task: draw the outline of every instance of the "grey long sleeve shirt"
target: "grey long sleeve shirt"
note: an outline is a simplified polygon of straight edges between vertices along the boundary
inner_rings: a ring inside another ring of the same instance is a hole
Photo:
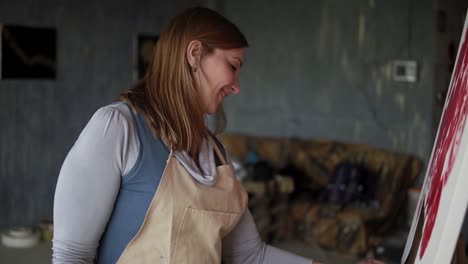
[[[140,147],[130,111],[122,102],[103,107],[97,111],[91,119],[70,151],[62,167],[57,184],[54,203],[54,220],[53,263],[93,263],[100,240],[112,213],[112,208],[118,193],[121,177],[131,170],[137,159]],[[309,264],[313,261],[264,244],[258,233],[250,211],[247,209],[236,227],[223,241],[223,259],[228,263],[236,263]],[[202,150],[199,161],[203,174],[186,153],[173,153],[176,157],[196,180],[203,184],[208,184],[212,179],[208,176],[215,166],[211,147],[207,144]],[[88,151],[95,148],[96,155]],[[76,164],[87,164],[82,166]]]

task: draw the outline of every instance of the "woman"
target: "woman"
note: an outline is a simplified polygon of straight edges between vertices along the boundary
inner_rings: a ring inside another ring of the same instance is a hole
[[[206,8],[197,7],[188,10],[173,19],[161,35],[156,46],[152,61],[144,78],[121,96],[119,102],[100,108],[93,116],[70,151],[62,166],[55,193],[54,216],[53,263],[220,263],[222,258],[226,263],[312,263],[309,260],[266,245],[261,240],[247,206],[247,195],[234,176],[224,149],[205,125],[205,114],[217,114],[220,126],[217,131],[222,130],[225,120],[221,104],[225,97],[240,92],[238,77],[244,60],[244,50],[249,44],[237,27],[220,15]]]
[[[246,207],[247,195],[235,178],[222,145],[211,134],[205,124],[205,114],[217,114],[221,130],[224,124],[224,115],[221,105],[225,97],[240,92],[238,77],[244,58],[244,50],[249,44],[237,27],[220,15],[206,8],[197,7],[187,10],[173,19],[158,40],[152,61],[144,78],[121,96],[118,102],[101,108],[94,114],[64,161],[56,188],[54,207],[53,263],[194,263],[220,263],[222,259],[228,263],[312,263],[310,260],[265,245],[260,239],[249,211]]]

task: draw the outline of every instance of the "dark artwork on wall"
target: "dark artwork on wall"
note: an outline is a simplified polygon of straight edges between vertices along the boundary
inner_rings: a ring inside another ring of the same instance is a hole
[[[159,37],[158,35],[153,36],[149,35],[138,35],[137,53],[138,59],[137,63],[138,67],[138,79],[139,79],[143,78],[146,72],[146,70],[153,54],[153,50],[157,41]]]
[[[12,25],[0,25],[1,37],[1,48],[0,52],[1,62],[1,79],[56,79],[56,30],[51,28],[40,28]]]

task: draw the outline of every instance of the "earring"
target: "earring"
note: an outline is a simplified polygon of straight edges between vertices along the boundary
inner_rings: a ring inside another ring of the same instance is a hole
[[[192,67],[192,71],[195,72],[197,71],[197,66],[196,65]]]

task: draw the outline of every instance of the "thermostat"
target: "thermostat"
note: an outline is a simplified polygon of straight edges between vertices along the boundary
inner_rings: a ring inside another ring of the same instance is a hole
[[[394,81],[411,82],[416,82],[417,78],[417,63],[416,61],[406,60],[397,60],[393,62],[392,72],[393,78]]]

